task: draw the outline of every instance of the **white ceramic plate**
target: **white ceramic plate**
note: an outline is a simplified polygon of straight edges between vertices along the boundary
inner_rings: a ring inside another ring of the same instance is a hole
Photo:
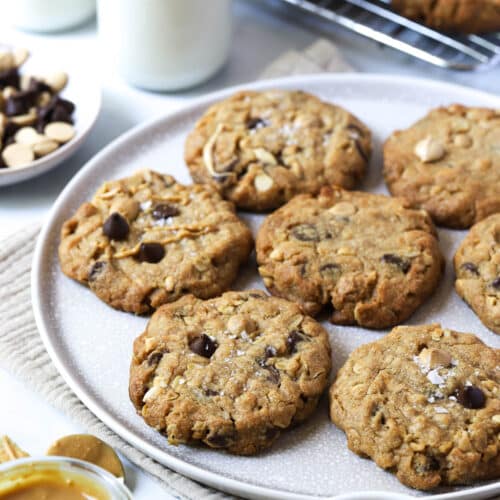
[[[359,458],[347,449],[344,434],[329,422],[325,399],[311,419],[301,426],[284,434],[270,451],[254,457],[237,457],[204,448],[168,445],[165,438],[147,426],[136,413],[128,397],[128,373],[133,339],[144,330],[147,319],[113,310],[94,296],[88,289],[62,275],[57,262],[57,248],[61,224],[106,180],[125,176],[142,167],[148,167],[172,174],[182,182],[189,183],[190,179],[183,161],[183,143],[187,133],[208,105],[233,93],[234,88],[198,100],[178,112],[132,130],[104,149],[77,174],[59,197],[40,236],[34,257],[32,296],[36,320],[46,347],[61,374],[84,403],[116,433],[158,461],[201,482],[226,491],[252,498],[306,498],[315,497],[400,499],[424,494],[402,486],[391,474],[377,467],[372,461]],[[452,102],[500,107],[499,98],[465,88],[429,81],[389,76],[357,75],[321,75],[289,78],[252,84],[242,87],[258,89],[273,88],[302,89],[346,107],[357,115],[374,131],[375,153],[364,189],[385,192],[381,172],[381,143],[394,129],[407,126],[427,112],[431,107]],[[475,332],[488,344],[500,348],[500,337],[487,330],[453,291],[451,258],[465,231],[440,230],[440,244],[447,258],[446,275],[436,293],[414,315],[408,323],[415,324],[438,321],[452,329]],[[383,333],[352,327],[338,327],[324,323],[330,334],[335,372],[355,346],[380,338]],[[500,492],[500,481],[469,488],[441,490],[436,498],[483,498]],[[252,262],[241,274],[234,288],[263,287]],[[242,214],[255,231],[262,220],[261,216]]]
[[[68,84],[61,94],[61,96],[73,102],[76,108],[73,115],[76,134],[74,138],[49,155],[38,159],[26,166],[18,168],[0,168],[0,186],[15,184],[42,174],[55,167],[75,153],[82,144],[89,133],[98,116],[101,104],[101,90],[94,77],[96,75],[90,75],[83,71],[79,70],[76,64],[72,65],[71,70],[57,65],[54,56],[36,49],[31,50],[31,55],[27,62],[20,69],[20,74],[47,74],[53,71],[68,71]]]

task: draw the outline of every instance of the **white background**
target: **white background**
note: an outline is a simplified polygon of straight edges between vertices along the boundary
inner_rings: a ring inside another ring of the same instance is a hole
[[[0,240],[24,225],[43,219],[57,195],[79,168],[98,151],[120,134],[137,124],[175,109],[193,97],[228,86],[254,80],[265,67],[284,51],[292,49],[301,50],[310,44],[319,36],[326,36],[338,44],[350,64],[359,71],[415,75],[455,82],[500,94],[500,68],[478,73],[457,73],[431,67],[352,35],[338,28],[327,32],[312,24],[302,28],[296,16],[279,17],[277,12],[267,7],[265,1],[235,0],[234,40],[229,62],[221,72],[204,85],[188,91],[171,94],[149,93],[129,87],[114,74],[108,61],[101,61],[95,23],[91,22],[75,30],[55,35],[43,36],[16,31],[5,25],[4,16],[0,16],[0,42],[29,47],[35,54],[37,46],[45,52],[50,51],[61,68],[70,68],[76,64],[102,81],[103,105],[100,116],[86,143],[73,158],[43,176],[12,186],[0,188]],[[0,415],[0,434],[8,434],[31,454],[42,454],[53,440],[65,434],[84,431],[62,414],[52,408],[28,388],[0,368],[0,399],[3,403]],[[130,464],[127,468],[129,485],[138,499],[169,498],[155,482]]]

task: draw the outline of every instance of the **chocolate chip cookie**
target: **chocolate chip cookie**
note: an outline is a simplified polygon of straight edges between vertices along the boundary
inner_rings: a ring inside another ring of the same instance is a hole
[[[453,105],[433,110],[425,117],[406,130],[394,132],[386,142],[384,148],[384,176],[389,189],[393,195],[406,197],[414,207],[420,207],[426,209],[438,224],[454,228],[465,228],[493,213],[500,211],[500,111],[483,108],[472,108],[459,105]]]
[[[392,0],[392,6],[405,16],[426,24],[438,30],[462,32],[467,33],[480,33],[500,30],[500,0]]]
[[[135,340],[130,373],[130,397],[138,412],[150,426],[165,434],[171,444],[202,442],[212,448],[225,449],[234,454],[251,455],[271,446],[283,430],[307,418],[314,411],[319,398],[326,386],[331,365],[328,336],[320,324],[302,313],[297,305],[256,290],[239,292],[228,292],[217,298],[205,301],[187,295],[173,304],[164,305],[154,313],[144,333]]]
[[[369,193],[345,191],[337,187],[324,187],[317,197],[310,195],[299,195],[268,217],[259,230],[256,246],[259,271],[267,288],[274,294],[298,302],[308,314],[316,314],[329,303],[333,306],[331,321],[338,324],[349,325],[357,324],[369,328],[384,328],[403,322],[431,294],[439,282],[444,264],[431,219],[425,211],[410,209],[404,200]]]
[[[185,160],[195,182],[212,184],[220,190],[224,197],[234,202],[241,209],[263,211],[278,207],[298,193],[316,193],[324,184],[335,184],[351,190],[364,175],[371,153],[371,134],[367,127],[355,117],[342,108],[320,100],[316,97],[301,91],[270,90],[259,92],[247,91],[239,93],[210,107],[187,138],[185,149]]]
[[[70,219],[63,224],[59,249],[59,258],[62,270],[66,275],[87,285],[101,299],[115,308],[140,314],[149,313],[164,303],[171,302],[188,293],[204,298],[216,296],[227,289],[236,276],[239,268],[248,258],[253,245],[251,232],[236,215],[232,204],[223,200],[217,192],[208,186],[182,186],[173,177],[146,170],[124,179],[107,182],[98,190],[91,202],[84,203]]]
[[[460,333],[444,329],[437,325],[398,327],[378,341],[363,345],[354,351],[340,370],[330,390],[330,411],[332,421],[346,433],[349,448],[361,456],[371,458],[381,467],[395,473],[400,481],[410,487],[427,490],[443,485],[468,484],[474,481],[500,478],[500,449],[498,437],[500,430],[500,350],[488,347],[472,334]]]
[[[457,292],[471,307],[485,325],[496,333],[500,334],[500,213],[492,215],[473,226],[455,254],[454,261],[456,277],[455,286]]]

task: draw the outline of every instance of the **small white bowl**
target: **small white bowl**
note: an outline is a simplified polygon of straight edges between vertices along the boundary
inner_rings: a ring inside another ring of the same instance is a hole
[[[62,97],[71,101],[75,104],[75,111],[73,115],[75,132],[75,137],[52,153],[38,159],[26,166],[17,168],[0,168],[0,186],[11,185],[42,174],[50,170],[74,154],[83,143],[93,126],[98,116],[101,105],[101,90],[95,78],[84,72],[75,71],[75,66],[70,70],[63,66],[63,61],[58,67],[57,54],[53,54],[49,57],[41,52],[37,60],[37,48],[30,50],[31,55],[27,62],[20,68],[20,74],[42,75],[55,71],[68,71],[68,84],[61,94]],[[42,61],[48,61],[45,66]]]
[[[95,484],[109,496],[109,500],[132,500],[133,496],[123,482],[105,470],[90,463],[80,460],[66,457],[56,456],[36,458],[32,457],[14,460],[0,465],[0,495],[5,492],[10,488],[23,484],[22,477],[29,477],[30,474],[56,471],[65,474],[73,479],[80,478],[84,481],[90,481]]]

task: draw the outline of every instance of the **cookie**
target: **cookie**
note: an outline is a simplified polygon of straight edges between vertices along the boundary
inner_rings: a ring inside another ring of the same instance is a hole
[[[276,208],[289,200],[298,193],[316,193],[324,184],[335,184],[348,189],[353,189],[364,175],[371,153],[371,133],[365,125],[344,109],[321,100],[310,94],[300,91],[269,90],[260,92],[244,91],[210,107],[187,138],[185,146],[185,160],[195,182],[212,184],[220,190],[224,197],[232,201],[243,210],[264,211]]]
[[[297,305],[256,290],[239,292],[228,292],[217,298],[205,301],[189,296],[159,308],[152,317],[145,332],[135,340],[130,373],[130,397],[138,412],[149,425],[166,435],[171,445],[203,443],[212,448],[224,449],[235,454],[250,455],[270,447],[283,430],[307,418],[313,411],[327,383],[331,364],[328,335],[318,322],[303,314]]]
[[[403,0],[392,0],[392,6],[403,15],[439,30],[467,33],[482,33],[500,30],[500,0]]]
[[[395,473],[402,483],[413,488],[428,490],[443,485],[469,484],[474,481],[500,478],[500,448],[498,438],[500,430],[500,350],[488,347],[472,334],[454,332],[436,325],[398,327],[380,340],[363,345],[354,351],[340,370],[330,390],[330,412],[332,421],[346,433],[349,449],[361,456],[371,458],[381,467]]]
[[[370,328],[385,328],[403,322],[430,295],[439,283],[444,264],[431,219],[424,211],[410,209],[404,200],[369,193],[345,191],[337,187],[324,187],[317,197],[301,194],[266,218],[258,233],[256,244],[259,272],[271,293],[299,303],[308,314],[315,314],[330,303],[333,307],[331,322],[344,325],[358,325]]]
[[[393,195],[406,197],[414,207],[424,208],[430,213],[436,223],[453,228],[466,228],[493,213],[500,212],[500,111],[483,108],[470,108],[460,105],[453,105],[432,110],[429,114],[406,130],[394,132],[386,142],[384,148],[384,175],[388,188]]]
[[[208,186],[182,186],[173,177],[146,170],[124,179],[107,182],[98,190],[91,202],[84,203],[71,218],[63,224],[59,249],[60,266],[66,275],[87,285],[101,299],[115,308],[139,314],[148,313],[165,303],[174,301],[183,295],[191,293],[202,298],[213,297],[226,290],[235,278],[239,268],[248,259],[253,243],[250,231],[236,215],[232,204],[223,200],[217,192]]]
[[[457,292],[471,307],[486,326],[496,333],[500,335],[500,213],[492,215],[473,226],[455,254],[454,261],[456,277],[455,286]]]

